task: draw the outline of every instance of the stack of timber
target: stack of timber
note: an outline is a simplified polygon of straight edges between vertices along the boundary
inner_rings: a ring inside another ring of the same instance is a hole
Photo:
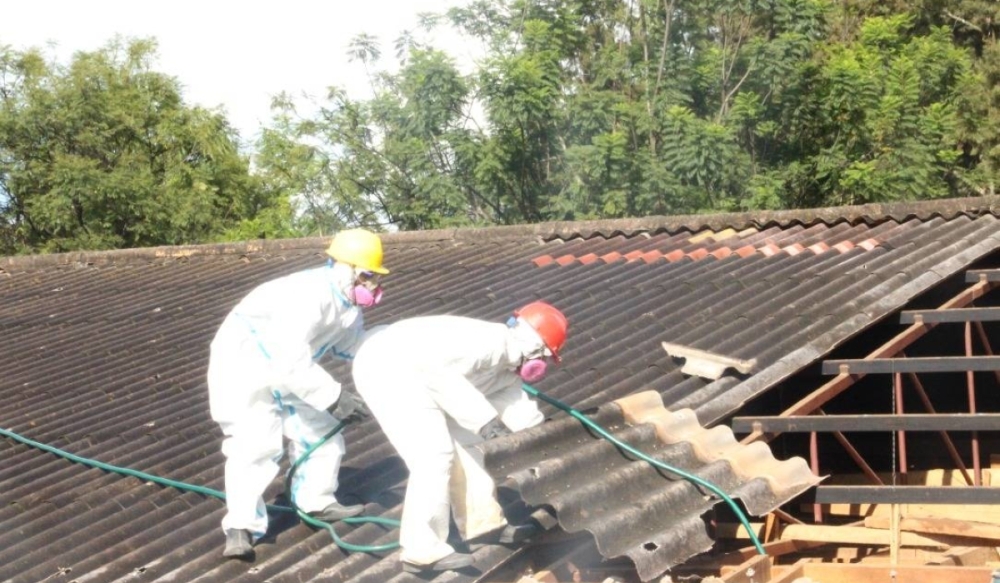
[[[816,507],[811,503],[798,504],[794,514],[779,511],[762,523],[751,523],[768,554],[761,556],[753,546],[744,546],[729,554],[689,562],[681,571],[702,571],[704,583],[892,583],[904,581],[915,583],[989,583],[995,570],[1000,574],[1000,502],[994,504],[820,504],[822,523],[814,521]],[[908,485],[970,487],[960,471],[938,469],[895,476],[880,476],[887,485],[894,479]],[[740,524],[718,524],[717,537],[738,546],[743,540],[749,545],[749,536]],[[827,483],[834,485],[870,484],[866,476],[832,476]],[[982,472],[982,486],[991,486],[991,473],[1000,471],[996,464]]]

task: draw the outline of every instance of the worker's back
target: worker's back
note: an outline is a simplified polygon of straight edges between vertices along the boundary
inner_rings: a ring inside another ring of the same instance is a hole
[[[374,359],[381,360],[384,366],[397,367],[408,367],[414,370],[455,373],[469,376],[486,370],[503,369],[514,369],[521,355],[515,354],[509,345],[509,330],[506,325],[465,317],[449,315],[433,315],[412,318],[399,321],[374,331],[363,343],[356,356],[356,360]]]

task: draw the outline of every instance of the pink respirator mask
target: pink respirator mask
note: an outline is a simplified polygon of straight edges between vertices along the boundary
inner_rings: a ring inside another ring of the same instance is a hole
[[[518,369],[519,376],[527,383],[535,383],[543,379],[547,372],[547,363],[545,359],[541,358],[533,358],[524,362]]]
[[[546,376],[548,365],[547,360],[542,356],[532,356],[523,362],[516,370],[521,379],[527,383],[531,384],[540,381]],[[510,317],[507,322],[507,326],[513,328],[517,323],[516,317]],[[543,351],[546,355],[548,351]]]
[[[358,272],[356,279],[357,283],[353,289],[353,295],[354,303],[360,307],[365,308],[371,307],[380,303],[383,295],[383,291],[379,281],[379,275],[372,272],[365,271],[363,272]]]

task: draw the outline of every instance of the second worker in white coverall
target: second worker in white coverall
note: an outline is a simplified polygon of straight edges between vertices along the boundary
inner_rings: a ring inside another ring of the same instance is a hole
[[[277,474],[284,449],[283,436],[288,439],[290,455],[295,460],[341,421],[368,414],[361,399],[341,390],[340,385],[318,362],[326,352],[350,360],[364,332],[362,308],[377,304],[382,294],[377,278],[389,272],[382,266],[383,252],[378,235],[359,228],[338,232],[328,249],[329,264],[268,281],[255,288],[234,307],[222,323],[211,344],[207,379],[211,414],[224,433],[222,450],[226,458],[225,481],[227,512],[221,523],[227,539],[223,556],[251,560],[254,556],[252,542],[265,534],[269,522],[262,494]],[[304,512],[327,522],[361,514],[363,505],[342,506],[335,497],[340,461],[345,452],[344,438],[339,433],[319,447],[299,467],[291,483],[291,498]]]
[[[536,404],[521,388],[523,382],[534,383],[544,376],[548,358],[557,359],[566,337],[568,322],[560,310],[544,302],[533,302],[523,307],[505,324],[449,315],[415,317],[372,329],[355,356],[352,367],[355,385],[382,429],[410,470],[400,528],[401,561],[406,572],[454,570],[473,564],[471,555],[459,553],[446,542],[452,511],[463,539],[467,540],[498,532],[500,542],[518,542],[534,533],[535,526],[509,525],[497,500],[494,483],[483,466],[482,452],[472,446],[482,441],[539,424],[544,419]]]

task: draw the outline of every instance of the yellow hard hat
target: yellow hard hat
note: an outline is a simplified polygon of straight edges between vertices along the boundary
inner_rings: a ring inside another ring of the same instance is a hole
[[[378,235],[364,229],[348,229],[336,234],[326,252],[331,257],[337,261],[355,266],[363,270],[383,274],[389,274],[388,270],[382,266],[383,252],[381,241]]]

